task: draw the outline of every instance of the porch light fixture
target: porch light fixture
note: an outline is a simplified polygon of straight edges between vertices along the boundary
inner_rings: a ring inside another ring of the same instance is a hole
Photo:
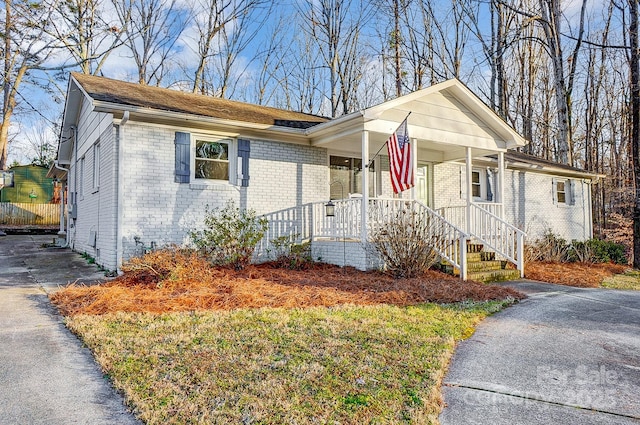
[[[326,217],[335,217],[335,204],[331,201],[333,200],[329,200],[325,205],[325,213]]]

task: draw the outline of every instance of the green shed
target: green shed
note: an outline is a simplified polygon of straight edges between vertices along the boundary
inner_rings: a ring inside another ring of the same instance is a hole
[[[0,202],[25,203],[36,203],[43,204],[50,203],[54,197],[54,188],[53,179],[45,177],[49,169],[45,167],[34,165],[23,165],[21,166],[14,166],[9,170],[13,172],[13,187],[5,187],[0,190]]]

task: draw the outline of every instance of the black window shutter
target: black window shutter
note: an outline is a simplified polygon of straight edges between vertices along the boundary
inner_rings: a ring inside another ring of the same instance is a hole
[[[242,169],[240,170],[242,174],[241,187],[248,187],[249,183],[249,166],[250,148],[250,144],[249,140],[242,139],[238,139],[238,157],[241,158],[241,165]]]
[[[190,133],[176,132],[175,135],[175,183],[189,183],[190,175],[190,152],[191,148],[190,137]]]

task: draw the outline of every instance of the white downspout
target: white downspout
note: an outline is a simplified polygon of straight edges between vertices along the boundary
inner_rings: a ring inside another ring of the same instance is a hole
[[[117,147],[117,161],[118,166],[117,175],[117,204],[116,227],[116,267],[118,274],[121,270],[123,252],[122,230],[123,214],[123,176],[124,172],[123,165],[124,157],[123,146],[125,138],[124,135],[124,127],[129,119],[129,111],[124,111],[123,116],[120,121],[118,128]]]
[[[77,211],[75,211],[78,205],[78,198],[77,200],[78,190],[77,176],[78,172],[78,145],[77,128],[74,124],[69,128],[73,133],[74,155],[74,192],[72,206],[74,210],[74,214],[77,218]],[[67,225],[67,245],[69,246],[71,242],[70,229]],[[77,231],[76,223],[74,218],[74,249],[75,247],[75,239]]]

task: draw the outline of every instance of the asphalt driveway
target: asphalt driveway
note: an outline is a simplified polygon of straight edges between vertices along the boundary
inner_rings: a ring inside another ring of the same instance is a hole
[[[597,289],[584,289],[523,281],[508,285],[527,293],[530,297],[519,304],[493,316],[481,323],[474,335],[459,345],[444,381],[443,394],[447,405],[440,417],[441,425],[500,424],[640,424],[640,292]]]
[[[51,243],[54,236],[0,236],[0,424],[45,424],[49,425],[86,424],[138,424],[124,406],[122,397],[114,391],[109,382],[103,376],[87,348],[65,328],[61,318],[49,303],[46,293],[70,282],[92,283],[105,277],[95,266],[90,265],[80,256],[67,249],[45,248],[42,243]]]

